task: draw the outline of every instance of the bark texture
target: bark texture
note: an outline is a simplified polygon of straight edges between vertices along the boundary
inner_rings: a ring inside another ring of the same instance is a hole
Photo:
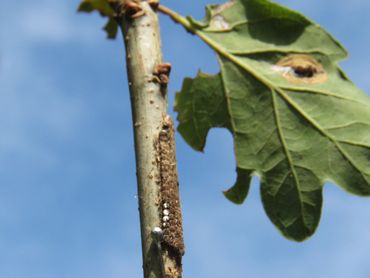
[[[171,256],[164,243],[161,253],[153,239],[152,232],[155,227],[162,228],[163,212],[161,197],[161,190],[162,182],[160,178],[162,174],[158,144],[164,121],[168,119],[167,112],[166,84],[164,84],[166,72],[163,73],[161,48],[158,18],[156,13],[153,9],[153,5],[145,1],[136,1],[140,7],[140,10],[129,12],[129,17],[123,6],[121,22],[121,26],[126,48],[126,58],[133,119],[135,142],[136,164],[137,175],[142,246],[144,278],[176,278],[181,277],[181,257],[183,253],[183,247],[180,256]],[[182,230],[181,232],[181,243],[182,241]],[[172,135],[171,140],[175,140]],[[176,165],[172,170],[176,170]]]

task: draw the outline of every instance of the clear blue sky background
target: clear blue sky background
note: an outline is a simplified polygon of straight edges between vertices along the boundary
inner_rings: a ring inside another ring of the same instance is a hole
[[[121,36],[115,41],[107,41],[100,29],[104,22],[99,15],[76,14],[78,0],[66,1],[48,0],[24,1],[1,0],[0,13],[0,278],[130,278],[141,277],[141,260],[131,117],[124,61],[124,50]],[[243,206],[233,205],[222,196],[221,191],[233,183],[235,176],[231,136],[224,130],[211,130],[205,153],[197,153],[187,146],[181,137],[177,136],[178,161],[187,251],[184,260],[184,278],[269,277],[370,278],[370,198],[355,197],[330,184],[325,187],[322,219],[319,229],[311,239],[301,244],[285,240],[265,216],[260,200],[257,179],[255,179],[248,199]],[[281,0],[281,2],[306,14],[333,33],[350,52],[350,59],[341,64],[353,81],[365,91],[370,92],[370,2],[366,0],[300,0]],[[171,115],[175,90],[179,90],[183,77],[195,75],[198,69],[213,73],[217,72],[217,65],[212,52],[197,38],[189,35],[166,18],[161,17],[162,36],[165,60],[173,64],[169,96]],[[163,0],[164,4],[197,18],[203,18],[206,0]]]

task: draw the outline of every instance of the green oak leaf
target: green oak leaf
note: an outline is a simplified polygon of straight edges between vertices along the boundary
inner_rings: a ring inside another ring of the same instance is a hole
[[[299,13],[266,0],[234,0],[224,4],[207,6],[207,17],[201,23],[191,18],[182,18],[186,28],[199,37],[216,51],[220,67],[220,74],[210,75],[200,72],[195,79],[185,78],[181,92],[176,95],[175,106],[179,122],[178,130],[190,146],[197,150],[203,150],[209,128],[224,127],[233,135],[238,177],[235,185],[223,194],[234,203],[242,203],[248,192],[251,173],[260,176],[262,201],[267,214],[276,227],[288,238],[297,241],[302,241],[313,234],[319,223],[322,204],[322,188],[325,181],[332,181],[347,191],[362,196],[370,196],[370,98],[354,86],[337,65],[338,61],[346,57],[346,52],[341,45],[319,26]]]
[[[111,39],[115,39],[117,35],[118,29],[118,25],[114,18],[115,13],[108,0],[83,0],[79,6],[78,9],[79,12],[86,12],[90,13],[94,11],[98,11],[99,12],[101,16],[108,17],[108,20],[106,24],[103,28],[107,34],[107,38]]]
[[[242,204],[247,196],[249,190],[251,179],[252,171],[239,168],[237,168],[237,179],[235,183],[232,187],[227,190],[223,192],[224,196],[230,200],[231,201],[237,204]]]

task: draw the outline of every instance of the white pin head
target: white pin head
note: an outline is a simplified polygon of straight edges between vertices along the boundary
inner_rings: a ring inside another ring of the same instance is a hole
[[[159,227],[154,227],[151,233],[152,233],[153,238],[158,242],[160,242],[162,240],[163,234],[163,230]]]

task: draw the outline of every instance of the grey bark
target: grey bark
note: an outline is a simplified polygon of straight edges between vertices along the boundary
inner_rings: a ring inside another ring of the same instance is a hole
[[[161,227],[161,221],[159,212],[160,208],[158,177],[160,177],[157,161],[157,155],[156,144],[163,121],[167,113],[167,98],[162,86],[153,78],[153,73],[156,66],[162,62],[161,45],[158,18],[156,14],[147,2],[143,1],[139,3],[145,15],[132,19],[122,18],[121,26],[126,48],[126,58],[134,129],[138,194],[140,217],[144,278],[160,278],[164,277],[161,263],[165,262],[165,267],[170,268],[177,265],[173,258],[169,258],[166,254],[161,258],[156,244],[153,240],[152,231],[155,227]]]

